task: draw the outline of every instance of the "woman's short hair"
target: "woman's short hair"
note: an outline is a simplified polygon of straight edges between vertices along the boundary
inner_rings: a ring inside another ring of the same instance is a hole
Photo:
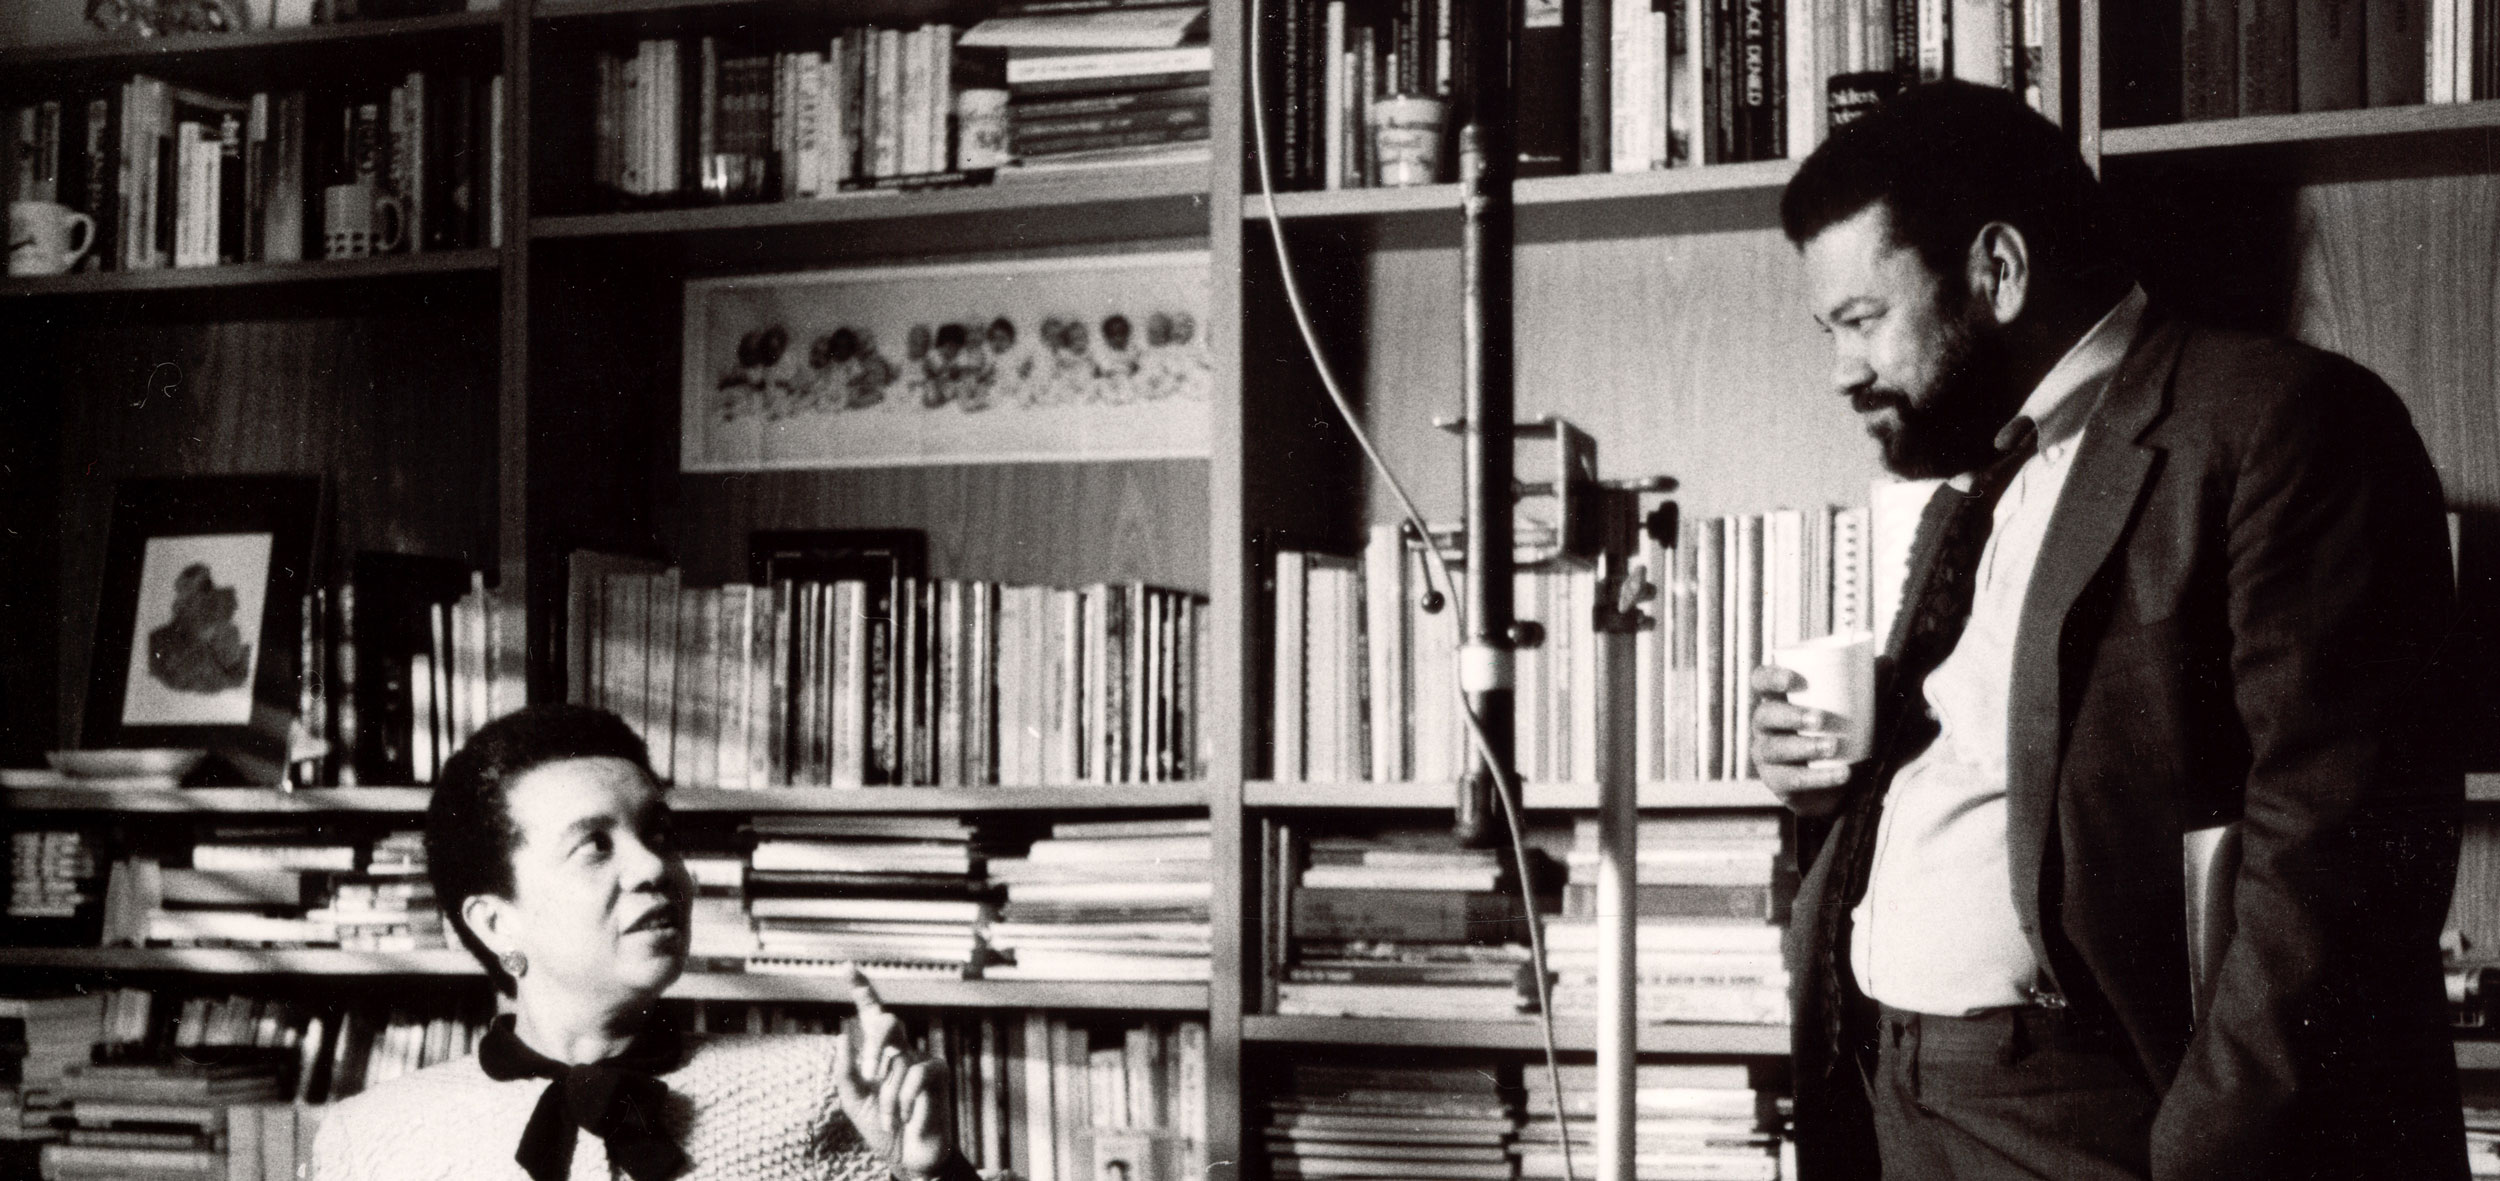
[[[461,910],[466,898],[484,893],[509,898],[514,886],[511,856],[520,837],[508,811],[508,785],[540,766],[569,759],[610,757],[627,760],[656,781],[645,742],[614,713],[578,705],[552,704],[526,707],[487,724],[446,762],[433,790],[426,817],[424,839],[430,879],[448,923],[502,991],[511,994],[516,984],[463,918]]]

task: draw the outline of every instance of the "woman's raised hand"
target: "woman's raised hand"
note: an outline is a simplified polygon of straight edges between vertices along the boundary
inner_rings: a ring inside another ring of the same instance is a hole
[[[898,1018],[887,1011],[866,977],[854,967],[849,986],[858,1012],[845,1020],[837,1045],[836,1088],[842,1110],[869,1148],[903,1181],[923,1181],[934,1174],[952,1150],[950,1079],[944,1062],[913,1050]]]

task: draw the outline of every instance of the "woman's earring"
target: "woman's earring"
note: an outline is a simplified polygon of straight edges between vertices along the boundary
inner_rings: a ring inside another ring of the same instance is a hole
[[[517,980],[526,974],[529,965],[525,954],[517,950],[499,953],[498,962],[506,974]]]

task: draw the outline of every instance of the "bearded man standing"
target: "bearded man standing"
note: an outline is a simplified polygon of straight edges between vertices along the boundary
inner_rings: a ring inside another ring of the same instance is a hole
[[[2462,788],[2440,707],[2451,698],[2435,670],[2453,607],[2441,487],[2404,406],[2378,378],[2348,360],[2285,340],[2200,329],[2164,315],[2120,263],[2095,178],[2060,131],[2004,91],[1948,82],[1914,88],[1833,134],[1801,167],[1782,199],[1783,228],[1802,253],[1815,314],[1835,346],[1834,383],[1900,476],[1948,479],[1923,519],[1882,673],[1873,757],[1830,767],[1829,718],[1786,701],[1795,673],[1757,670],[1753,744],[1765,780],[1805,817],[1813,859],[1790,929],[1798,992],[1797,1140],[1808,1177],[1985,1178],[2436,1178],[2466,1174],[2437,940],[2454,876]],[[2228,937],[2201,1009],[2191,993],[2182,840],[2225,822],[2241,834]]]

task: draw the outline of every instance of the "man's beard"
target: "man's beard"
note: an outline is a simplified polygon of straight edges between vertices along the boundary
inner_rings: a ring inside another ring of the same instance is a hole
[[[1861,415],[1889,407],[1893,418],[1870,423],[1868,429],[1880,445],[1883,464],[1894,474],[1911,479],[1944,478],[1979,469],[1996,457],[1995,437],[2016,408],[2009,388],[2001,338],[1978,314],[1947,320],[1933,387],[1920,399],[1896,390],[1869,387],[1850,394],[1853,406]]]

